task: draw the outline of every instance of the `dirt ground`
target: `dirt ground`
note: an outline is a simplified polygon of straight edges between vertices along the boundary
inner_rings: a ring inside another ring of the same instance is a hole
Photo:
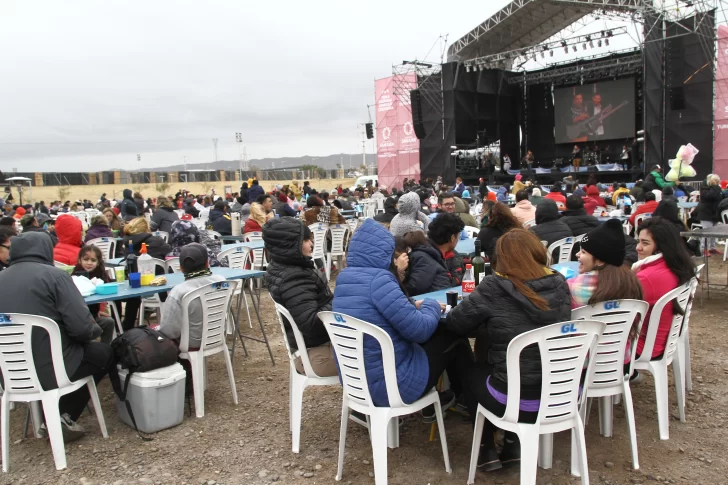
[[[341,396],[340,386],[307,388],[304,399],[300,454],[292,454],[288,423],[288,361],[279,326],[268,293],[262,292],[263,319],[277,362],[273,367],[263,344],[248,342],[249,357],[245,358],[237,347],[234,368],[240,405],[234,406],[221,356],[209,358],[209,383],[205,398],[206,417],[199,419],[186,415],[182,425],[156,433],[152,442],[142,442],[132,430],[118,420],[109,383],[105,379],[98,388],[110,437],[103,440],[94,417],[86,412],[79,421],[88,431],[87,437],[66,446],[68,469],[56,472],[48,440],[21,437],[26,410],[22,404],[10,413],[10,473],[1,475],[3,484],[200,484],[335,483]],[[615,407],[614,438],[599,436],[597,406],[593,407],[586,435],[591,483],[609,485],[659,482],[681,484],[728,484],[728,463],[721,451],[728,440],[728,412],[718,404],[728,398],[728,364],[722,354],[728,349],[727,293],[714,290],[701,306],[699,289],[691,320],[694,390],[688,397],[686,424],[678,421],[674,388],[669,389],[671,409],[670,441],[659,441],[653,383],[650,375],[633,387],[641,469],[632,471],[626,422],[621,406]],[[461,416],[450,413],[445,421],[452,471],[450,476],[444,470],[439,441],[428,442],[430,429],[417,415],[406,418],[401,430],[400,448],[388,452],[389,484],[466,484],[472,428]],[[365,429],[353,423],[349,425],[343,480],[346,484],[373,484],[372,448]],[[569,474],[570,442],[568,432],[555,436],[554,467],[550,470],[539,469],[537,483],[545,485],[581,483]],[[518,484],[518,468],[476,474],[476,484]],[[711,281],[725,283],[728,267],[713,256],[711,270]],[[255,333],[244,323],[243,332]]]

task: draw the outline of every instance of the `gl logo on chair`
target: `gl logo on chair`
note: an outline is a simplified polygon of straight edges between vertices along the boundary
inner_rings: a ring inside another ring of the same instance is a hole
[[[608,301],[604,303],[604,308],[605,310],[618,309],[620,306],[620,302],[617,300],[613,301]]]
[[[0,314],[0,324],[12,323],[11,317],[9,315],[5,314]]]
[[[574,323],[571,323],[567,324],[563,324],[561,328],[561,332],[562,334],[573,333],[578,331]]]
[[[337,322],[344,323],[346,322],[342,315],[335,313],[334,316],[334,318]]]

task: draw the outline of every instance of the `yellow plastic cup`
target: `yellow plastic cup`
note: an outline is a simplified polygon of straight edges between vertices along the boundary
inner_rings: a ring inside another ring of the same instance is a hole
[[[124,281],[125,279],[125,270],[123,266],[121,266],[115,268],[115,277],[117,282],[120,283]]]

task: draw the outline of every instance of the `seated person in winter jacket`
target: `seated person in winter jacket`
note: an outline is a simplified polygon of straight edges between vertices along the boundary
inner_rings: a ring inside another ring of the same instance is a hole
[[[407,244],[412,250],[409,255],[409,264],[408,275],[404,284],[408,294],[413,296],[460,285],[464,271],[462,258],[454,252],[459,236],[464,224],[456,214],[443,213],[430,224],[428,231],[429,240],[421,231],[410,231],[403,236]]]
[[[115,237],[108,224],[107,218],[103,215],[97,215],[92,218],[90,226],[87,231],[84,240],[84,244],[90,240],[103,237],[111,238]]]
[[[179,256],[180,268],[185,277],[184,282],[174,287],[169,293],[162,307],[160,323],[158,330],[167,337],[180,343],[182,332],[183,314],[182,299],[189,292],[211,283],[225,281],[225,277],[218,274],[212,274],[209,267],[207,248],[203,245],[198,243],[192,243],[182,248]],[[188,332],[188,349],[182,350],[192,350],[199,349],[201,342],[203,318],[201,301],[197,299],[190,302],[188,309],[188,319],[189,325]]]
[[[396,376],[401,398],[405,403],[412,403],[431,390],[437,383],[442,373],[447,369],[454,394],[461,393],[460,377],[472,358],[469,344],[465,338],[456,336],[438,326],[444,305],[433,300],[420,300],[412,303],[401,287],[396,275],[397,271],[394,261],[394,237],[381,225],[367,218],[362,225],[354,234],[350,243],[347,260],[348,266],[339,273],[334,294],[333,311],[344,313],[377,326],[389,334],[394,348],[396,367]],[[369,389],[375,406],[385,406],[389,405],[379,344],[374,339],[364,338],[364,361]],[[450,406],[456,397],[450,391],[440,395],[442,407]],[[422,410],[426,419],[434,419],[435,409]]]
[[[556,203],[552,200],[545,199],[537,208],[536,213],[536,226],[532,226],[529,230],[536,235],[539,239],[547,241],[547,247],[555,242],[567,237],[573,236],[571,230],[567,224],[559,219],[559,215]]]
[[[55,261],[71,266],[75,266],[81,246],[82,230],[82,224],[80,220],[73,216],[69,215],[62,215],[56,219],[55,228],[56,235],[58,242],[53,249],[53,257]]]
[[[493,207],[490,212],[487,224],[481,228],[477,238],[481,241],[481,248],[490,261],[493,261],[496,242],[503,234],[512,229],[522,227],[518,220],[512,213],[508,206],[498,201]]]
[[[161,196],[157,198],[157,208],[151,216],[151,229],[155,231],[161,231],[170,233],[172,224],[178,220],[179,218],[172,205],[172,201],[166,197]]]
[[[528,200],[528,192],[525,190],[520,190],[515,194],[516,198],[516,205],[510,209],[514,216],[518,219],[519,223],[523,225],[524,223],[535,219],[535,215],[536,207]]]
[[[444,328],[463,337],[486,331],[488,345],[486,361],[472,366],[464,375],[466,402],[473,422],[478,403],[498,416],[504,415],[508,398],[508,380],[506,356],[509,343],[520,334],[554,323],[569,320],[571,312],[571,298],[567,284],[562,275],[549,269],[545,249],[538,238],[520,227],[509,231],[497,240],[494,272],[483,279],[472,294],[450,311],[445,320]],[[538,347],[532,346],[524,350],[520,355],[521,409],[519,417],[520,422],[534,423],[537,418],[541,393],[541,359]],[[484,472],[501,468],[502,464],[517,460],[520,455],[520,445],[515,434],[506,432],[504,446],[499,457],[494,440],[495,427],[486,419],[477,467]]]
[[[322,272],[315,269],[312,257],[314,243],[312,231],[300,221],[289,217],[269,220],[263,227],[263,239],[269,249],[270,261],[267,268],[265,278],[268,289],[273,300],[286,308],[290,313],[298,329],[303,336],[307,354],[314,372],[321,377],[337,375],[337,368],[329,336],[323,324],[316,314],[321,311],[330,311],[333,296]],[[299,350],[290,323],[284,319],[287,341],[292,351]],[[304,368],[300,356],[294,362],[298,372],[304,375]]]
[[[112,350],[108,345],[93,341],[101,335],[102,330],[96,323],[80,293],[67,273],[53,265],[53,247],[49,236],[36,232],[28,232],[14,238],[10,251],[10,266],[0,272],[0,286],[3,290],[2,312],[30,314],[47,317],[56,322],[61,336],[62,364],[72,382],[91,375],[97,384],[115,363]],[[83,427],[76,422],[86,407],[89,400],[88,386],[83,387],[62,397],[58,405],[65,444],[86,434]],[[40,384],[45,391],[58,388],[51,355],[49,336],[43,329],[34,328],[31,335],[31,343],[36,371]],[[78,220],[71,216],[62,216],[59,220],[63,218]]]
[[[213,230],[223,236],[232,235],[231,217],[228,213],[228,207],[225,201],[220,199],[215,202],[214,207],[216,211],[219,211],[219,214],[212,223]]]
[[[395,236],[402,236],[407,233],[413,231],[426,231],[429,221],[429,217],[420,211],[420,198],[416,192],[410,192],[401,196],[398,201],[397,206],[399,213],[395,215],[390,223],[390,232]]]
[[[277,199],[277,201],[273,206],[273,211],[280,217],[288,216],[289,217],[296,217],[296,212],[288,203],[288,199],[287,195],[283,192],[279,192]]]
[[[42,213],[36,215],[26,214],[20,221],[22,229],[22,232],[40,232],[49,235],[52,241],[54,246],[58,243],[57,237],[46,230],[40,220],[50,221],[50,217]]]
[[[578,196],[572,195],[566,198],[566,209],[562,214],[561,220],[568,225],[571,230],[573,236],[579,236],[586,233],[600,225],[601,223],[596,217],[587,212],[584,208],[584,200]]]
[[[442,213],[453,213],[458,215],[463,220],[464,225],[477,228],[477,222],[473,216],[469,213],[469,205],[453,194],[448,192],[444,192],[438,195],[438,210],[429,214],[428,217],[431,222]],[[464,240],[469,238],[468,232],[463,230],[460,235],[460,239]]]
[[[388,228],[392,220],[398,213],[397,204],[397,200],[396,196],[392,196],[387,198],[384,202],[384,212],[375,215],[374,220],[381,223]]]

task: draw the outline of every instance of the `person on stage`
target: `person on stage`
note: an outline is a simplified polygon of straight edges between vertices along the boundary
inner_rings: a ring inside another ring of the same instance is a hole
[[[620,157],[621,163],[623,170],[631,170],[631,152],[626,145],[624,145]]]
[[[526,167],[527,169],[527,176],[529,180],[535,180],[535,175],[533,171],[534,156],[532,151],[528,150],[526,155],[522,161],[521,168]]]
[[[503,157],[501,168],[501,173],[505,175],[511,167],[511,160],[508,154],[506,152]]]
[[[575,145],[572,151],[572,162],[574,170],[574,172],[578,172],[581,164],[581,151],[579,146]]]

